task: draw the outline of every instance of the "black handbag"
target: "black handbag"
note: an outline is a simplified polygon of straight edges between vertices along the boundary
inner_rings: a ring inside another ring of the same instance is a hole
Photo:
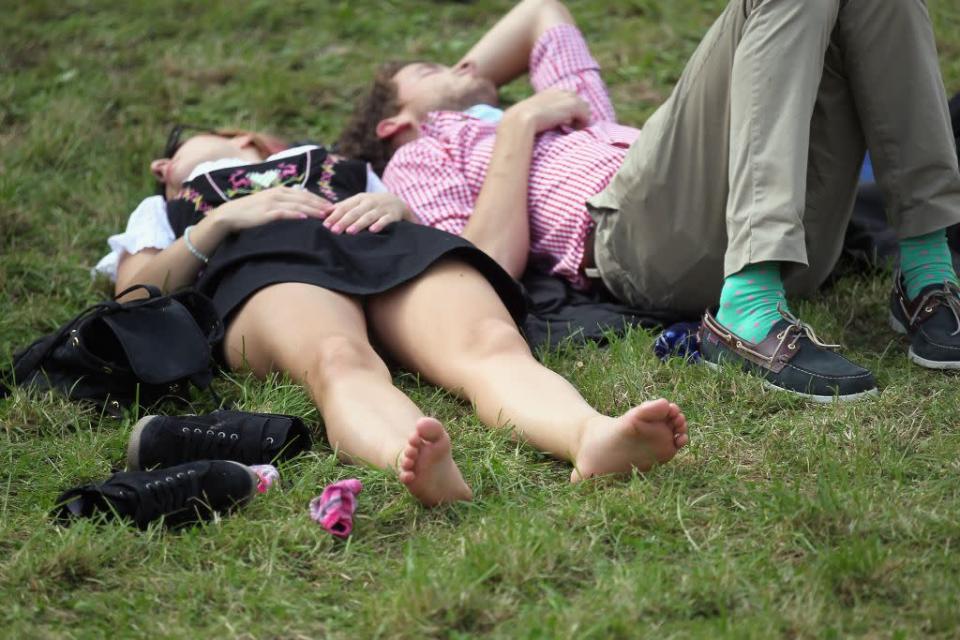
[[[60,391],[72,399],[96,401],[112,414],[136,402],[145,407],[167,398],[186,400],[190,382],[204,390],[213,381],[212,349],[223,338],[223,324],[211,301],[200,293],[189,289],[165,296],[154,286],[136,285],[127,289],[114,298],[91,306],[55,332],[41,338],[14,355],[13,368],[2,377],[10,384]],[[118,299],[137,289],[144,289],[150,296],[121,304]],[[10,391],[0,383],[0,398]]]

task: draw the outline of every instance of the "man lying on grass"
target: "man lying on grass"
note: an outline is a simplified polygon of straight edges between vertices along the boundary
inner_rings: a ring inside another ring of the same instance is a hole
[[[788,311],[785,294],[809,295],[823,283],[839,257],[866,148],[870,151],[892,224],[900,237],[901,267],[894,279],[890,304],[890,326],[911,336],[910,360],[932,369],[960,369],[960,291],[943,229],[960,221],[960,178],[931,24],[924,2],[879,0],[733,0],[706,35],[670,97],[640,130],[618,124],[598,67],[567,9],[558,0],[524,0],[505,16],[453,68],[428,62],[385,65],[341,141],[343,151],[385,168],[383,180],[428,225],[465,236],[517,277],[531,261],[581,288],[606,287],[613,295],[638,307],[696,313],[720,305],[716,315],[706,311],[701,335],[706,363],[733,362],[764,378],[767,384],[819,401],[850,400],[878,393],[872,373],[845,359]],[[498,103],[497,88],[527,71],[536,94],[503,112],[489,107]]]

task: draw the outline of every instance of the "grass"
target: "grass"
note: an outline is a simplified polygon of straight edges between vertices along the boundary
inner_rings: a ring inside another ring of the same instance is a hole
[[[543,356],[604,412],[619,412],[645,398],[664,394],[683,405],[692,425],[692,445],[673,463],[642,477],[569,485],[569,468],[480,425],[469,407],[403,373],[397,381],[428,411],[446,421],[456,441],[456,458],[478,498],[471,504],[433,510],[421,509],[385,472],[341,466],[325,446],[283,468],[283,488],[234,517],[180,533],[137,532],[123,525],[54,527],[46,516],[59,490],[118,469],[135,411],[118,420],[53,396],[20,391],[0,403],[0,624],[7,637],[465,637],[570,638],[697,637],[957,637],[959,631],[960,447],[957,378],[921,370],[906,363],[905,345],[883,326],[888,275],[848,277],[816,299],[796,305],[801,315],[875,371],[885,392],[878,400],[844,407],[813,407],[766,391],[744,375],[655,362],[649,333],[634,331],[605,347],[568,347]],[[0,28],[0,358],[64,321],[108,291],[87,273],[151,183],[146,168],[172,121],[232,124],[331,141],[376,62],[386,56],[456,59],[509,3],[490,0],[471,2],[130,2],[34,0],[2,3]],[[575,0],[570,6],[593,43],[623,121],[640,124],[668,92],[701,35],[722,6],[719,0]],[[344,544],[324,534],[307,519],[306,502],[329,482],[352,474],[365,482],[355,534]],[[301,390],[279,378],[261,382],[239,373],[217,382],[218,392],[244,409],[295,412],[316,425],[318,415]],[[952,0],[930,0],[947,86],[960,89],[960,13]],[[525,95],[520,85],[507,91],[513,99]],[[193,410],[214,408],[200,396]]]

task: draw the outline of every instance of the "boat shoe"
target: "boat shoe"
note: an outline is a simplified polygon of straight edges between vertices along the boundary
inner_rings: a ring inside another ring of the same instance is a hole
[[[949,370],[960,369],[960,287],[949,281],[926,286],[913,301],[907,297],[900,274],[898,272],[891,295],[889,322],[894,331],[909,336],[911,343],[908,353],[909,359],[919,365],[930,369]]]
[[[723,326],[708,311],[704,316],[700,331],[700,345],[703,362],[714,368],[723,363],[737,363],[747,372],[762,377],[768,387],[789,392],[819,403],[855,400],[878,394],[875,378],[870,371],[853,363],[836,352],[840,345],[825,344],[817,337],[812,328],[783,309],[779,309],[782,319],[776,323],[762,341],[754,343],[741,339]]]

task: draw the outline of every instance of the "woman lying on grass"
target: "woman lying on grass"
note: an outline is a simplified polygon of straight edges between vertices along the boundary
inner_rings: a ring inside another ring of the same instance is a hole
[[[489,258],[465,240],[402,219],[410,215],[402,202],[386,192],[365,163],[346,160],[313,145],[285,149],[285,144],[263,135],[224,131],[193,136],[180,146],[173,135],[164,158],[153,161],[151,169],[164,188],[164,195],[146,199],[131,216],[127,232],[109,239],[113,251],[97,268],[114,276],[118,292],[135,283],[150,283],[171,290],[192,284],[211,297],[225,321],[224,359],[229,368],[249,367],[258,377],[280,370],[306,386],[321,412],[330,442],[344,459],[397,469],[401,482],[426,506],[472,498],[452,455],[450,437],[437,420],[427,417],[395,386],[380,353],[473,403],[486,426],[509,426],[540,449],[573,463],[572,481],[596,475],[649,470],[654,464],[668,462],[688,440],[685,418],[677,406],[662,399],[644,403],[616,419],[596,413],[565,379],[537,363],[515,325],[524,308],[516,283]]]

